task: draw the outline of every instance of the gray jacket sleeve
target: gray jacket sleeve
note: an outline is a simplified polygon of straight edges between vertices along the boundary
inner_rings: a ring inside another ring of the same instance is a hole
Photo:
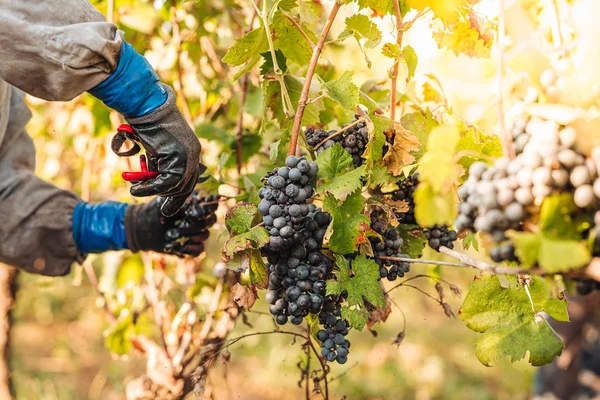
[[[110,23],[86,0],[0,0],[0,79],[36,97],[48,100],[62,101],[69,100],[103,82],[116,67],[121,46],[122,38],[116,26]]]
[[[22,128],[31,116],[23,101],[24,94],[0,81],[0,120],[9,117],[4,136],[0,134],[0,262],[15,266],[33,273],[52,276],[66,275],[70,270],[71,264],[80,258],[72,233],[72,217],[74,208],[80,199],[74,193],[60,189],[49,183],[45,182],[34,175],[35,163],[35,151],[32,140]]]

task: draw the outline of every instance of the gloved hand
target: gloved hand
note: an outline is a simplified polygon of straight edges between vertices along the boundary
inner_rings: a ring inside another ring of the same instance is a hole
[[[171,217],[163,217],[160,210],[165,200],[159,197],[146,204],[131,205],[115,202],[106,202],[95,204],[80,202],[75,208],[72,225],[75,242],[81,253],[98,253],[110,250],[130,249],[134,252],[148,250],[180,256],[197,256],[204,251],[203,243],[209,236],[208,230],[216,221],[215,211],[218,207],[217,197],[201,198],[195,191],[177,214]]]
[[[123,42],[117,68],[106,80],[89,91],[94,96],[123,115],[127,122],[131,125],[150,158],[155,164],[160,175],[154,179],[134,184],[130,189],[132,196],[150,196],[155,195],[168,196],[162,207],[163,216],[172,216],[182,207],[185,201],[194,188],[201,172],[200,163],[200,155],[201,147],[198,139],[177,107],[174,91],[167,85],[160,82],[158,76],[144,57],[137,53],[130,44]]]

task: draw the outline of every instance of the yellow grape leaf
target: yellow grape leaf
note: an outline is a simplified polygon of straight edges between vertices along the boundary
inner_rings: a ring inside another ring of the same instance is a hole
[[[489,58],[492,44],[492,40],[488,40],[485,36],[482,36],[478,30],[472,27],[470,21],[460,20],[447,29],[433,33],[433,37],[439,48],[446,48],[450,50],[457,56],[464,54],[470,57],[474,57]]]
[[[464,6],[472,5],[478,2],[473,0],[406,0],[406,5],[420,11],[429,6],[433,12],[445,25],[449,25],[455,23],[460,17],[459,9]]]
[[[396,176],[400,175],[404,166],[411,164],[415,161],[415,157],[410,153],[416,152],[421,148],[421,144],[418,138],[410,131],[405,129],[400,124],[396,123],[393,127],[385,133],[389,137],[393,137],[393,144],[389,149],[383,160],[385,164],[388,168],[389,172]]]

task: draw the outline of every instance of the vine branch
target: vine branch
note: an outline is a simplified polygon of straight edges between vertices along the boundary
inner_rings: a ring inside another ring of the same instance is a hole
[[[305,80],[299,100],[291,136],[288,154],[294,156],[298,142],[298,138],[304,113],[308,100],[310,88],[318,60],[322,51],[325,41],[341,5],[340,3],[335,2],[328,17],[327,21],[315,46],[312,55],[308,68]]]
[[[391,82],[390,110],[390,118],[394,121],[396,116],[397,86],[397,80],[399,69],[399,59],[396,59],[394,65],[390,74]],[[404,31],[404,27],[403,20],[398,0],[393,0],[394,10],[396,21],[397,36],[396,41],[398,45],[399,49],[401,49],[402,45]]]
[[[241,174],[241,170],[243,165],[243,159],[242,155],[243,149],[242,142],[243,126],[244,106],[246,101],[249,77],[249,72],[246,72],[243,76],[240,90],[241,90],[239,107],[235,131],[236,137],[236,160],[238,179]],[[246,33],[251,31],[257,16],[257,10],[255,7],[249,23],[249,27],[246,29]],[[241,193],[241,188],[238,188],[238,194]]]

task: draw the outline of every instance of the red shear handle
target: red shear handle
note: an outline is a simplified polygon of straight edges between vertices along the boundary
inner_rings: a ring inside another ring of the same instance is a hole
[[[148,169],[145,155],[140,155],[140,160],[141,172],[130,172],[132,171],[122,173],[122,177],[125,181],[134,182],[144,181],[149,180],[155,178],[159,176],[159,172],[148,171]]]
[[[131,126],[127,124],[121,124],[117,129],[118,132],[124,132],[129,134],[133,136],[134,137],[136,136],[135,132]]]

